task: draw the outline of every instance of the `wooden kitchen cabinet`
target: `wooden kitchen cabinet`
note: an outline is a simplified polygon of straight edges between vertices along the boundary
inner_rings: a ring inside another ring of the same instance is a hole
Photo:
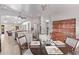
[[[52,29],[53,29],[52,35],[52,39],[55,40],[59,40],[64,42],[66,38],[69,34],[73,37],[71,38],[76,38],[76,19],[74,18],[70,19],[68,19],[57,21],[53,21],[52,27],[53,25]]]

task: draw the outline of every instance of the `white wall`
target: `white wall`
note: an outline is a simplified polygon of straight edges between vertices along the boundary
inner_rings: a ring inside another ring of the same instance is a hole
[[[47,26],[48,28],[48,33],[49,35],[52,31],[52,23],[51,19],[48,19],[42,16],[41,19],[41,34],[47,34]],[[48,20],[48,25],[46,21]]]
[[[41,17],[41,34],[47,34],[46,25],[46,21],[44,17]]]
[[[0,35],[1,33],[1,15],[0,17]]]

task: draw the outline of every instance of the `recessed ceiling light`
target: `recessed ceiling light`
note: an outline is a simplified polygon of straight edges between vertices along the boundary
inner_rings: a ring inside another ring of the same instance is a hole
[[[17,22],[20,23],[20,21]]]
[[[15,21],[14,23],[16,23]]]
[[[4,23],[7,23],[7,21],[4,21]]]
[[[49,22],[49,20],[46,20],[46,22]]]
[[[8,18],[11,17],[7,15],[6,17]]]
[[[18,17],[14,17],[14,19],[18,19]]]

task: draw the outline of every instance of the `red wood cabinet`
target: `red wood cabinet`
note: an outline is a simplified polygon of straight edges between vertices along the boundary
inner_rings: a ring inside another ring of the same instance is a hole
[[[53,30],[52,35],[52,39],[55,40],[65,41],[66,37],[69,35],[70,35],[74,38],[76,38],[76,19],[74,18],[70,19],[68,19],[57,21],[53,21],[53,29],[52,27]]]

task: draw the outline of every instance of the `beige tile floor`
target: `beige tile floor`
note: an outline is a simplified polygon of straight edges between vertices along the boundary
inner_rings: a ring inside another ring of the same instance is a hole
[[[12,36],[7,36],[6,34],[5,38],[2,38],[1,41],[1,54],[4,55],[19,55],[20,53],[19,47],[17,43],[13,38]]]

